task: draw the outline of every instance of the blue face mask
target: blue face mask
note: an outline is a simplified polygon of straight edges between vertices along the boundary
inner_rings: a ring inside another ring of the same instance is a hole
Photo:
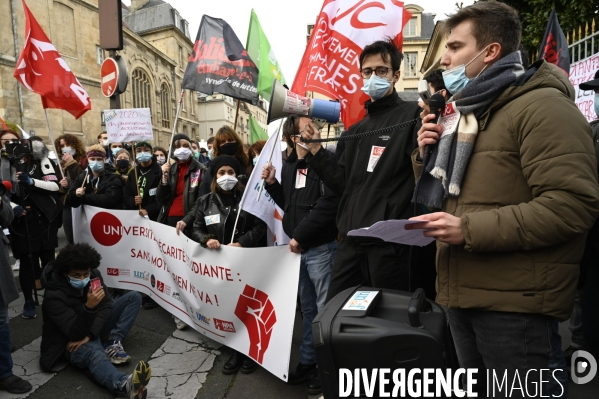
[[[213,160],[213,149],[210,149],[208,152],[208,158],[211,160]]]
[[[449,70],[443,72],[442,74],[444,83],[447,90],[453,95],[454,95],[461,91],[470,81],[465,72],[467,66],[479,57],[487,48],[485,48],[474,57],[471,61],[466,64],[463,64]],[[486,65],[477,76],[485,70]]]
[[[113,148],[112,151],[113,156],[116,157],[117,153],[123,148],[115,147],[117,148]]]
[[[594,109],[597,116],[599,119],[599,93],[597,93],[595,94],[594,103]]]
[[[91,161],[90,160],[89,165],[92,171],[98,173],[104,170],[104,161]]]
[[[198,160],[200,156],[200,152],[198,150],[194,150],[193,153],[193,155],[194,159]]]
[[[147,152],[142,152],[137,154],[136,155],[136,159],[138,162],[145,163],[151,160],[152,158],[152,154]]]
[[[69,282],[72,287],[78,290],[83,290],[85,286],[89,283],[90,279],[89,277],[86,278],[82,280],[70,278],[69,276]]]
[[[73,157],[76,153],[76,151],[71,147],[65,147],[61,149],[62,153],[63,154],[68,153],[72,155]]]
[[[387,79],[377,76],[373,74],[370,79],[364,79],[364,85],[361,90],[369,96],[373,100],[378,100],[384,97],[391,85]]]

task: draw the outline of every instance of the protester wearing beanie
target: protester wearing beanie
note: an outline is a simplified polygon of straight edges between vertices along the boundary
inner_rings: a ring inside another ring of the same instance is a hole
[[[260,246],[266,233],[266,226],[263,221],[248,213],[240,210],[240,201],[243,195],[243,187],[236,177],[242,172],[242,166],[236,158],[226,155],[222,155],[214,158],[210,166],[210,172],[213,177],[210,184],[211,192],[203,196],[198,200],[191,238],[206,248],[213,249],[218,249],[223,245],[238,247],[255,247]],[[235,351],[231,357],[225,364],[222,370],[223,374],[231,374],[240,369],[245,374],[255,371],[256,364],[252,359]],[[236,225],[237,215],[241,211]]]
[[[106,168],[106,151],[101,145],[92,145],[87,152],[87,157],[89,164],[85,171],[80,174],[71,188],[67,197],[66,205],[73,207],[78,207],[81,205],[89,205],[107,209],[122,209],[123,185],[121,178]]]

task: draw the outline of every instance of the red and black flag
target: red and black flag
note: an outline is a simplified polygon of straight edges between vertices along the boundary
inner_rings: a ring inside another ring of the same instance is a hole
[[[258,79],[258,70],[231,27],[226,21],[204,15],[202,18],[192,54],[189,59],[183,81],[183,88],[200,92],[209,95],[217,92],[243,101],[256,103],[258,99],[257,83]]]
[[[564,33],[561,28],[554,7],[550,14],[543,40],[540,44],[540,49],[538,59],[544,59],[548,62],[557,66],[565,72],[569,77],[570,65],[570,60],[567,41]]]

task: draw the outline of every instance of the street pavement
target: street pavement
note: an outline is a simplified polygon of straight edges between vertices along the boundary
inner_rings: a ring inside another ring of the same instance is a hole
[[[138,360],[148,360],[154,372],[148,389],[148,398],[215,399],[221,398],[234,399],[316,399],[320,397],[308,395],[304,385],[290,386],[260,367],[253,373],[247,375],[240,373],[228,376],[221,373],[222,365],[227,361],[232,351],[190,328],[181,331],[177,330],[170,314],[160,307],[150,310],[141,309],[129,336],[123,342],[124,348],[132,357],[132,363],[116,367],[126,373],[130,373]],[[79,399],[114,398],[111,393],[90,380],[83,371],[65,363],[57,374],[43,373],[38,367],[42,323],[41,310],[38,306],[37,318],[26,320],[21,317],[23,302],[22,297],[11,304],[9,312],[11,340],[17,349],[13,355],[14,365],[13,372],[29,380],[34,386],[34,391],[26,395],[11,395],[0,390],[0,399],[25,398],[60,398]],[[570,383],[570,399],[596,399],[599,395],[599,375],[589,384],[580,386]],[[301,318],[297,312],[292,341],[291,370],[297,365],[301,340]],[[566,323],[562,323],[559,328],[563,338],[562,348],[568,347],[571,338]],[[64,245],[65,241],[61,229],[59,237],[60,246]],[[39,298],[43,303],[43,291],[39,291]]]

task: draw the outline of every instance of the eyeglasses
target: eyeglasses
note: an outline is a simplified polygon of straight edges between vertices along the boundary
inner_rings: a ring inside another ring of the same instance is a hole
[[[391,69],[392,68],[381,66],[374,68],[375,75],[379,77],[385,77]],[[373,72],[373,68],[365,68],[361,70],[361,74],[364,79],[366,79],[370,78]]]

